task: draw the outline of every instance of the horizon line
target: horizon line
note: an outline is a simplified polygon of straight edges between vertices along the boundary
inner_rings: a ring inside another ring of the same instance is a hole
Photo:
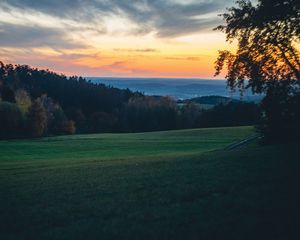
[[[170,80],[185,80],[183,79],[190,80],[210,80],[215,81],[213,80],[222,81],[226,81],[226,79],[216,79],[210,78],[192,77],[135,77],[131,77],[115,76],[117,77],[111,76],[85,76],[83,77],[87,79],[89,78],[93,78],[110,79],[145,79]]]

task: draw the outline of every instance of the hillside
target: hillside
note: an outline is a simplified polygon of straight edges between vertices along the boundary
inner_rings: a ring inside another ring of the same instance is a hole
[[[103,134],[66,136],[34,140],[0,141],[0,207],[0,225],[1,239],[194,239],[292,239],[292,235],[296,233],[299,221],[299,172],[300,164],[296,156],[300,155],[299,144],[268,146],[263,147],[253,143],[242,148],[229,151],[222,149],[231,144],[254,134],[253,129],[249,127],[236,128],[202,129],[133,134]]]
[[[256,105],[250,106],[251,110],[245,106],[233,106],[228,109],[214,109],[212,119],[210,112],[205,112],[205,104],[197,105],[191,102],[179,105],[174,99],[167,96],[147,96],[138,92],[133,92],[128,89],[119,89],[99,83],[93,82],[81,77],[70,77],[47,70],[36,69],[26,65],[19,65],[5,64],[0,61],[0,139],[25,138],[52,136],[80,133],[80,134],[99,133],[145,132],[193,128],[255,125],[260,115]],[[216,122],[215,114],[223,116],[226,111],[230,111],[225,121],[220,119]],[[220,102],[223,98],[211,99],[211,97],[204,97],[205,102]],[[206,104],[210,108],[215,105]],[[240,116],[245,116],[242,120]]]
[[[239,101],[228,97],[220,96],[200,96],[202,97],[198,97],[190,99],[184,101],[182,102],[187,102],[191,101],[199,104],[212,105],[217,105],[222,103],[223,104],[227,104],[232,101],[234,102],[238,102]]]

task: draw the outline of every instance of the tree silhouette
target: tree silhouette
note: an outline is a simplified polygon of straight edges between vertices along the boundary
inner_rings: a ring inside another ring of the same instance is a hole
[[[251,87],[253,91],[259,93],[267,91],[270,85],[275,81],[282,80],[286,80],[293,84],[300,85],[300,55],[299,51],[300,19],[300,5],[298,0],[259,0],[257,5],[254,7],[250,1],[241,0],[237,1],[238,7],[230,8],[228,13],[222,15],[227,24],[216,28],[226,33],[227,41],[232,42],[235,38],[238,42],[236,54],[228,51],[220,51],[215,67],[217,76],[221,71],[225,64],[228,70],[226,77],[229,87],[233,89],[236,88]],[[245,87],[245,79],[249,81]]]
[[[281,136],[283,136],[293,139],[299,139],[300,135],[300,127],[298,123],[300,119],[298,112],[300,107],[300,54],[299,50],[300,42],[300,5],[299,0],[259,0],[257,5],[255,6],[249,1],[242,0],[237,2],[238,7],[233,7],[227,10],[229,12],[222,15],[227,24],[216,28],[216,29],[225,32],[228,41],[238,40],[237,49],[235,53],[226,50],[219,52],[219,56],[215,64],[216,75],[219,75],[224,67],[228,68],[226,77],[228,85],[231,89],[239,88],[242,92],[245,88],[251,88],[254,93],[263,93],[267,95],[262,102],[263,115],[264,119],[263,124],[260,128],[268,140],[275,139],[288,139]]]

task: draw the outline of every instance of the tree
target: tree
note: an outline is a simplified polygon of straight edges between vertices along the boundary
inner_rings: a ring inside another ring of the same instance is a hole
[[[94,112],[91,116],[89,120],[89,127],[90,127],[89,131],[92,132],[110,132],[112,131],[117,119],[112,115],[114,114],[110,114],[103,112]]]
[[[232,101],[228,103],[221,103],[212,108],[207,110],[203,112],[198,121],[198,127],[216,127],[233,126],[254,125],[258,124],[259,120],[259,114],[260,114],[258,105],[254,103],[243,102],[237,101]]]
[[[72,120],[68,120],[65,122],[64,123],[61,130],[62,130],[62,133],[67,134],[75,134],[76,130],[75,122]]]
[[[6,85],[2,86],[0,90],[1,90],[0,92],[1,100],[4,101],[8,102],[15,103],[15,96],[14,92],[11,87],[10,87]]]
[[[55,109],[53,109],[52,116],[51,126],[49,126],[49,132],[56,134],[74,134],[76,131],[75,122],[71,120],[68,120],[62,108],[58,105],[57,104]]]
[[[133,132],[142,131],[147,131],[164,130],[175,129],[177,121],[177,109],[176,102],[172,99],[168,97],[142,96],[137,95],[129,100],[125,106],[123,110],[123,120],[121,117],[122,127],[125,131],[135,131]]]
[[[270,97],[277,98],[276,92],[285,93],[285,97],[281,98],[284,102],[289,101],[292,97],[298,99],[300,83],[300,54],[299,50],[300,22],[300,5],[298,0],[259,0],[255,7],[250,1],[242,0],[237,2],[238,7],[230,8],[228,13],[222,15],[227,24],[216,28],[226,33],[227,41],[237,40],[238,43],[236,53],[226,51],[220,51],[215,67],[217,76],[226,65],[227,69],[227,73],[226,78],[228,82],[228,86],[232,89],[238,88],[242,91],[246,88],[251,88],[254,93],[265,93],[268,97],[263,100],[263,108],[266,118],[275,120],[275,116],[267,115],[273,113],[273,111],[268,111],[273,100],[270,101]],[[278,106],[278,111],[284,112],[286,104],[282,102]],[[282,124],[275,127],[285,127]],[[271,131],[276,131],[276,129],[271,129]],[[278,118],[281,114],[277,115]]]
[[[227,41],[238,40],[238,47],[235,54],[228,51],[220,51],[219,57],[216,62],[216,74],[220,73],[225,63],[228,69],[227,79],[231,88],[244,86],[244,80],[249,80],[247,87],[251,87],[254,92],[265,92],[269,86],[268,82],[272,82],[275,80],[289,80],[291,83],[296,82],[299,86],[300,78],[300,55],[299,50],[295,47],[299,44],[300,26],[300,10],[298,1],[294,0],[271,0],[259,0],[258,6],[253,6],[250,1],[237,1],[239,8],[230,8],[228,13],[222,14],[227,24],[216,28],[225,32],[227,37]]]
[[[197,104],[191,101],[189,101],[182,107],[181,112],[181,123],[180,123],[183,128],[191,128],[196,127],[197,122],[199,119],[202,113],[202,111],[200,105],[201,104]]]
[[[32,102],[31,103],[31,98],[27,91],[23,89],[18,89],[16,92],[15,97],[16,103],[20,109],[23,113],[24,114],[28,113],[29,109],[30,109]]]
[[[44,135],[46,133],[47,129],[47,113],[43,106],[43,105],[40,98],[37,98],[33,103],[29,111],[28,116],[28,128],[30,132],[28,133],[34,137],[40,137]]]
[[[6,137],[15,137],[21,135],[21,133],[23,129],[23,119],[22,114],[20,110],[16,104],[8,102],[1,102],[0,105],[0,136],[1,138]]]

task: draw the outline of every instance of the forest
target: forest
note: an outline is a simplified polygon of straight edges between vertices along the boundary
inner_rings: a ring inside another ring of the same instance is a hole
[[[202,108],[197,102],[189,101],[179,105],[176,100],[166,96],[147,96],[138,92],[133,92],[127,89],[119,89],[101,84],[96,84],[81,77],[74,76],[70,77],[47,70],[41,70],[25,65],[18,65],[0,63],[0,138],[39,137],[53,135],[81,133],[122,132],[136,132],[191,128],[248,125],[256,124],[259,120],[259,108],[256,104],[234,101],[226,103],[221,102],[211,109]]]

